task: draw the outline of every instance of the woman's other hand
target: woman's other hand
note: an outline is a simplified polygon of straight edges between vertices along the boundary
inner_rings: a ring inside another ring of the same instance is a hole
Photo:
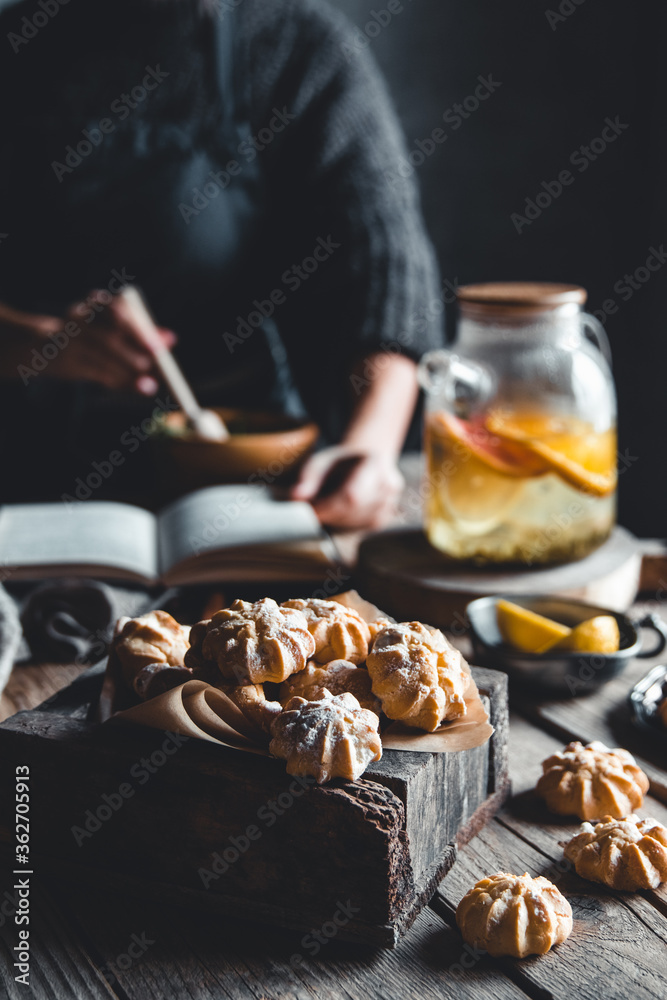
[[[357,400],[341,444],[323,449],[306,461],[291,492],[291,499],[308,500],[313,506],[321,522],[339,529],[376,529],[386,524],[394,514],[404,483],[397,461],[413,412],[418,393],[415,362],[404,356],[378,351],[360,360],[351,373],[351,385],[357,385]]]

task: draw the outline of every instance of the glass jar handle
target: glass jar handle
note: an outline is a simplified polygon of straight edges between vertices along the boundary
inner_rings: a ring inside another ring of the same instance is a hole
[[[470,407],[480,406],[492,398],[495,387],[495,380],[491,371],[485,366],[464,358],[446,349],[438,349],[427,353],[422,358],[418,368],[418,377],[421,387],[431,396],[436,398],[442,404],[447,405],[460,416],[465,416]]]
[[[587,338],[598,348],[611,368],[612,362],[612,358],[610,344],[605,330],[601,323],[592,315],[584,312],[581,315],[582,326],[587,333]]]
[[[458,361],[457,356],[447,349],[436,349],[424,354],[418,366],[418,380],[420,385],[427,393],[432,394],[443,388],[451,374],[452,363]]]

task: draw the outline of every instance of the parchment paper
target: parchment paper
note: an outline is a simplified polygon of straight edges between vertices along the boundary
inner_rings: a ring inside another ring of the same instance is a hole
[[[100,719],[117,724],[138,724],[202,739],[243,751],[268,756],[268,738],[251,725],[224,692],[202,681],[192,680],[148,701],[126,708],[126,696],[115,659],[110,656],[100,704]],[[468,685],[464,696],[467,708],[466,716],[445,723],[433,733],[426,733],[397,722],[391,722],[381,735],[383,749],[431,753],[456,752],[484,745],[494,732],[470,671],[467,667]],[[352,590],[332,599],[356,610],[368,623],[388,617]]]

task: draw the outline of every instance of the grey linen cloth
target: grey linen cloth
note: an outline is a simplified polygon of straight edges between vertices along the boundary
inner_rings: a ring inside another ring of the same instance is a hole
[[[0,586],[0,692],[4,689],[13,667],[27,661],[44,661],[87,665],[99,660],[107,653],[116,620],[123,615],[136,616],[148,608],[152,598],[143,590],[112,586],[97,581],[74,579],[59,579],[28,587],[21,585]]]

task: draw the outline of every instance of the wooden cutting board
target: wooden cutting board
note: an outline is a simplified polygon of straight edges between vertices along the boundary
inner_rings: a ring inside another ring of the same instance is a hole
[[[467,603],[476,598],[492,594],[551,594],[573,597],[624,612],[635,598],[638,590],[642,563],[642,551],[637,539],[623,528],[617,526],[606,543],[586,558],[572,563],[529,570],[499,570],[477,569],[450,561],[429,544],[421,528],[403,529],[377,533],[366,538],[360,546],[358,567],[359,589],[371,601],[399,620],[420,620],[455,633],[459,630]]]

